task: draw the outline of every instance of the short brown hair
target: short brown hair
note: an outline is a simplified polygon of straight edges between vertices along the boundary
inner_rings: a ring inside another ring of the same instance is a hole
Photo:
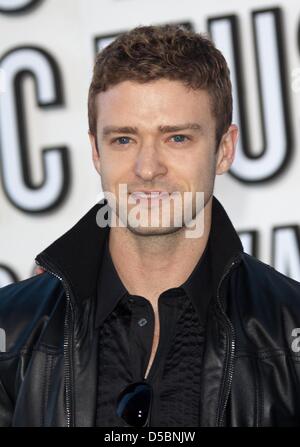
[[[188,30],[179,25],[166,25],[162,26],[143,26],[137,27],[128,32],[119,35],[113,42],[98,53],[95,63],[88,98],[88,111],[89,129],[92,134],[96,135],[96,129],[97,113],[95,103],[96,95],[125,80],[130,80],[144,83],[164,78],[171,80],[181,81],[189,88],[207,90],[210,95],[213,115],[216,119],[216,141],[218,146],[222,135],[226,132],[232,121],[232,93],[228,67],[225,59],[222,54],[205,35]]]

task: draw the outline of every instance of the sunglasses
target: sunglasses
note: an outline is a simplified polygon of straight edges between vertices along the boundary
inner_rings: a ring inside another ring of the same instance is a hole
[[[152,387],[149,383],[143,381],[128,385],[120,394],[117,401],[117,407],[116,411],[118,416],[122,418],[129,426],[138,427],[147,427],[149,423],[152,401],[153,392]]]

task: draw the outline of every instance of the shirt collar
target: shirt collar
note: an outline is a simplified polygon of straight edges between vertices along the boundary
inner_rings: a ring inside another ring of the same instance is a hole
[[[205,326],[208,305],[213,293],[213,288],[211,272],[211,255],[210,257],[211,250],[210,237],[204,251],[202,255],[198,261],[194,269],[188,278],[182,285],[181,287],[185,292],[191,301],[198,315],[201,325]]]
[[[124,295],[128,293],[117,272],[113,263],[109,250],[108,241],[108,236],[104,245],[103,259],[98,279],[97,302],[95,323],[95,327],[99,327],[111,313]],[[173,288],[163,292],[165,295],[170,291],[174,292],[177,289],[182,289],[192,303],[198,315],[201,325],[205,325],[208,304],[213,290],[211,281],[210,266],[210,237],[203,253],[189,277],[179,288]]]
[[[115,268],[109,251],[108,242],[108,236],[104,242],[102,263],[99,274],[97,292],[97,302],[95,323],[97,327],[101,325],[107,317],[113,310],[119,301],[127,292],[127,291],[120,278]]]

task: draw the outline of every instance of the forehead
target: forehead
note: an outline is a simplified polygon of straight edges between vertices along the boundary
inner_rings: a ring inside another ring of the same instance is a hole
[[[97,119],[98,125],[102,126],[107,125],[119,125],[120,121],[127,120],[126,124],[150,124],[150,121],[154,126],[172,123],[200,120],[205,125],[214,124],[214,119],[211,112],[211,105],[210,96],[206,90],[196,90],[186,87],[181,81],[172,81],[164,79],[154,81],[145,83],[141,83],[134,81],[123,81],[104,92],[100,92],[96,97]]]

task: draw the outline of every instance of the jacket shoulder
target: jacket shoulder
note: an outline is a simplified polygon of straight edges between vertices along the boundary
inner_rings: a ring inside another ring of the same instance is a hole
[[[272,295],[273,299],[286,304],[289,302],[296,306],[300,306],[300,282],[297,281],[281,273],[271,266],[250,255],[244,253],[243,257],[242,268],[245,274],[244,278],[250,286],[252,284],[257,288],[257,292],[261,292],[261,298]]]
[[[296,336],[300,334],[300,283],[279,272],[270,265],[266,264],[254,257],[244,253],[239,268],[232,279],[232,285],[235,291],[234,322],[240,327],[241,345],[250,347],[246,340],[250,341],[253,349],[261,351],[284,351],[294,355],[299,352],[293,349],[293,342]],[[247,337],[245,339],[242,334]]]
[[[64,290],[59,279],[46,272],[41,274],[0,288],[0,351],[5,352],[13,352],[25,347],[27,343],[32,343],[32,337],[38,333],[48,319],[59,298],[64,294]]]

